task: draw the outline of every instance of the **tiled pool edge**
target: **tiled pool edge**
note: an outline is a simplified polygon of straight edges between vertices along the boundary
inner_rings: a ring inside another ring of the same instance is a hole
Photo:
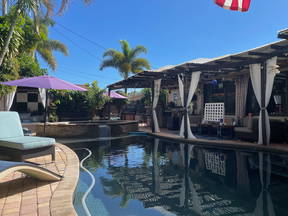
[[[64,145],[57,143],[58,147],[66,154],[66,167],[63,175],[64,177],[55,190],[52,196],[50,203],[50,212],[52,216],[56,216],[77,215],[73,204],[74,194],[77,184],[79,177],[79,160],[75,152],[68,147]]]
[[[147,130],[142,130],[142,131],[147,133],[147,134],[157,138],[162,138],[168,140],[175,141],[183,143],[187,143],[194,144],[202,146],[211,147],[233,148],[236,148],[240,150],[257,151],[261,151],[265,152],[283,154],[287,154],[288,152],[288,144],[286,148],[282,143],[282,145],[274,144],[268,146],[258,145],[260,144],[239,141],[239,142],[231,140],[213,140],[199,139],[195,140],[191,139],[185,139],[173,134],[159,133],[153,133]]]

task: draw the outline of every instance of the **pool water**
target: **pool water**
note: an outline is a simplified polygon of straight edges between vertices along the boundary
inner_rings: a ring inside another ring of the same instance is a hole
[[[84,169],[80,170],[80,177],[75,195],[74,205],[78,215],[113,216],[149,216],[172,215],[202,215],[206,216],[231,215],[252,215],[261,216],[288,215],[288,208],[287,204],[288,196],[288,157],[284,155],[268,154],[268,153],[206,147],[188,144],[175,143],[150,137],[138,136],[133,136],[114,140],[108,140],[92,143],[78,143],[74,149],[80,160],[85,159],[91,150],[92,155],[83,162]],[[95,183],[87,195],[87,191],[95,180]]]

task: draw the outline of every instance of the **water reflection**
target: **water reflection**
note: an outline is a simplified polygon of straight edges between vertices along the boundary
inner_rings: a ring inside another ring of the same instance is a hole
[[[177,144],[155,139],[141,137],[131,145],[112,143],[108,150],[94,146],[95,157],[90,160],[97,162],[88,162],[89,169],[96,171],[98,167],[105,168],[105,173],[99,177],[105,196],[112,198],[120,198],[119,207],[123,208],[132,209],[133,200],[141,201],[145,208],[162,208],[177,215],[202,215],[206,216],[225,215],[250,215],[263,216],[286,215],[286,201],[288,197],[285,193],[287,189],[287,158],[266,153],[246,152],[235,150],[228,150],[202,147],[183,143]],[[146,215],[137,211],[137,215]],[[109,212],[109,201],[106,205]],[[92,195],[97,197],[96,192]]]

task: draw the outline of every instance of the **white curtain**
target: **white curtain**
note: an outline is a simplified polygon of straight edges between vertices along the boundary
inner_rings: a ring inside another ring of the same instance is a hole
[[[152,114],[154,126],[154,129],[156,133],[159,133],[160,131],[157,117],[156,110],[157,105],[160,93],[161,81],[161,79],[157,79],[159,80],[154,80],[154,95],[152,107]]]
[[[262,112],[261,112],[264,108],[266,117],[266,122],[264,123],[266,126],[266,130],[267,142],[269,145],[270,141],[270,127],[269,116],[267,111],[267,107],[269,103],[271,97],[274,81],[275,75],[281,71],[278,70],[277,61],[277,57],[273,57],[273,58],[267,60],[266,63],[266,86],[265,103],[265,107],[261,107],[261,64],[254,64],[250,65],[250,75],[255,95],[257,99],[257,101],[261,109],[260,111],[259,120],[259,133],[258,144],[263,144],[262,127]]]
[[[183,81],[180,76],[179,74],[178,77],[178,81],[179,89],[179,93],[181,105],[182,106],[184,107],[184,88]]]
[[[16,87],[14,91],[9,93],[4,96],[4,111],[8,111],[10,110],[13,103],[16,91]]]
[[[46,89],[42,88],[39,88],[39,93],[41,100],[42,103],[44,108],[46,107]]]
[[[235,93],[236,97],[235,104],[235,114],[236,118],[242,118],[245,116],[246,112],[246,102],[248,89],[249,77],[248,75],[244,75],[237,78],[235,82]]]
[[[191,80],[188,95],[188,96],[185,106],[184,103],[184,89],[183,82],[180,78],[178,75],[179,89],[180,94],[181,102],[183,106],[187,110],[191,102],[194,95],[200,79],[201,72],[200,71],[198,72],[193,72],[191,75]],[[187,117],[187,121],[188,137],[190,139],[196,139],[191,130],[189,117],[188,112],[186,113]],[[184,137],[184,115],[181,122],[180,132],[180,136],[183,137]],[[182,97],[181,95],[182,93]]]

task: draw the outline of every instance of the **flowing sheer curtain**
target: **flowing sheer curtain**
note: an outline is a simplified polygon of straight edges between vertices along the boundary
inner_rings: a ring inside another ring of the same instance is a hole
[[[278,70],[277,61],[277,57],[273,57],[273,58],[267,60],[266,63],[266,86],[265,103],[265,107],[261,107],[261,64],[254,64],[250,65],[250,75],[255,95],[258,103],[261,109],[260,111],[259,120],[259,133],[258,144],[263,144],[262,122],[262,110],[265,110],[266,120],[265,124],[266,132],[267,143],[269,144],[270,142],[270,125],[269,116],[267,111],[267,107],[269,103],[271,97],[274,81],[275,75],[281,71]]]
[[[16,87],[15,90],[9,93],[4,96],[4,111],[9,111],[11,109],[14,99],[16,91]]]
[[[244,75],[246,76],[241,76],[237,78],[235,84],[236,90],[235,111],[235,116],[239,118],[243,118],[245,116],[246,110],[246,102],[248,89],[249,77],[248,75]]]
[[[39,88],[39,92],[42,104],[45,109],[46,106],[46,89],[42,88]]]
[[[191,102],[197,88],[199,81],[201,73],[200,71],[198,72],[193,72],[191,75],[191,80],[188,95],[188,96],[185,106],[184,103],[184,89],[183,82],[179,76],[178,75],[179,89],[181,101],[182,104],[185,109],[188,110],[188,108]],[[187,111],[186,116],[187,114],[187,120],[188,138],[191,139],[196,139],[191,130],[189,116]],[[180,136],[183,137],[184,137],[184,122],[185,120],[184,115],[181,122],[180,132]]]
[[[157,79],[159,80],[154,80],[154,95],[152,107],[152,115],[153,119],[154,127],[155,132],[158,133],[160,132],[157,116],[156,112],[156,108],[158,103],[160,92],[161,83],[161,79]]]

